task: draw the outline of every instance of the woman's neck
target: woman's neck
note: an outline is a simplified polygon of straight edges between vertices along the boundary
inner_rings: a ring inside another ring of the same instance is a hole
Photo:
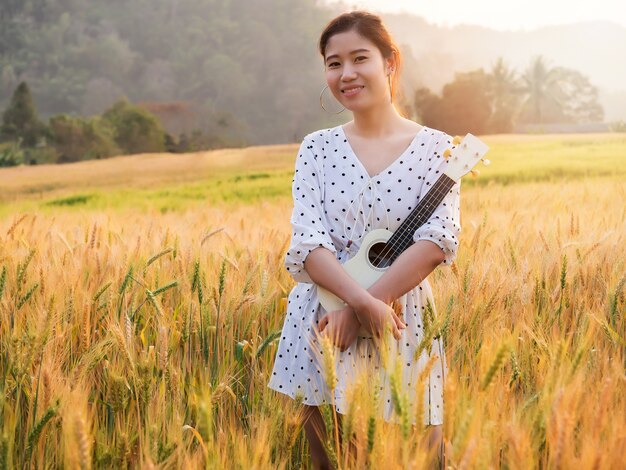
[[[403,125],[405,120],[397,111],[393,105],[390,103],[382,107],[375,107],[359,112],[353,112],[354,119],[351,127],[353,132],[360,137],[367,138],[381,138],[389,136],[397,132],[399,127]]]

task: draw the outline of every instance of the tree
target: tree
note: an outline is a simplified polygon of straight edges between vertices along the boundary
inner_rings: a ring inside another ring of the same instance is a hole
[[[0,9],[0,57],[11,54],[16,49],[23,47],[24,43],[25,32],[20,24],[21,17],[27,5],[23,0],[3,0]]]
[[[45,127],[39,120],[29,87],[25,82],[21,82],[18,86],[13,95],[9,106],[3,114],[2,125],[0,128],[0,139],[13,141],[22,140],[22,144],[26,147],[34,147],[37,143],[38,138],[43,134]]]
[[[598,101],[598,93],[596,88],[589,82],[588,78],[577,71],[563,67],[549,67],[541,56],[533,60],[522,77],[523,85],[522,90],[526,97],[522,107],[522,119],[526,122],[538,123],[555,122],[586,122],[603,120],[603,110]]]
[[[98,117],[85,120],[64,115],[58,115],[50,118],[49,129],[52,144],[57,154],[57,163],[69,163],[84,160],[105,158],[121,153],[114,140],[114,131],[108,122]]]
[[[8,167],[20,165],[24,162],[24,152],[20,148],[19,143],[12,143],[0,145],[0,167]]]
[[[517,74],[515,71],[506,66],[503,59],[500,57],[492,68],[489,77],[489,95],[491,99],[492,107],[492,112],[489,127],[491,133],[504,133],[512,131],[519,110],[521,95],[521,88]]]
[[[489,76],[481,69],[464,73],[456,73],[454,81],[444,86],[441,97],[434,96],[429,90],[419,89],[415,94],[415,104],[416,112],[427,126],[437,128],[451,134],[464,134],[468,132],[476,134],[483,134],[488,133],[492,111],[492,105],[489,90]]]
[[[423,123],[424,125],[435,128],[445,119],[441,114],[441,98],[425,87],[421,87],[415,91],[414,100],[414,109],[417,120]]]
[[[258,143],[288,142],[315,126],[326,126],[329,120],[316,105],[323,78],[321,71],[322,62],[315,46],[319,32],[329,18],[329,12],[315,0],[152,0],[117,0],[95,4],[87,0],[2,0],[0,8],[0,104],[4,108],[18,82],[26,79],[37,99],[39,115],[50,116],[64,113],[89,115],[102,112],[122,96],[127,96],[131,102],[191,102],[200,114],[204,108],[228,111],[241,126],[229,131],[237,140]],[[173,134],[198,128],[211,134],[208,121],[197,121],[179,129],[167,129]],[[11,84],[12,76],[4,71],[9,65],[18,81]]]
[[[562,111],[564,120],[578,123],[601,122],[604,117],[604,111],[598,100],[598,91],[596,87],[592,85],[587,77],[575,70],[560,67],[559,72],[562,77],[561,85],[562,103],[563,104]]]
[[[160,124],[156,118],[146,110],[133,105],[127,101],[121,100],[116,103],[103,114],[103,118],[111,124],[115,131],[115,140],[120,149],[129,154],[149,152],[161,152],[165,150],[165,134]]]
[[[560,106],[559,99],[560,92],[559,83],[561,78],[559,70],[553,68],[549,68],[542,56],[534,58],[522,77],[524,85],[523,90],[527,96],[524,105],[523,113],[531,122],[538,123],[549,121],[549,114],[551,109],[553,115]]]

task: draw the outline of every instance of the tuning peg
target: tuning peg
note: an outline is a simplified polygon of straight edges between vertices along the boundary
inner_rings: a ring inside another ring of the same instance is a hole
[[[487,158],[482,158],[481,160],[485,166],[488,166],[490,164],[490,160],[486,159]]]
[[[473,178],[477,177],[480,173],[479,170],[474,169],[470,172]]]
[[[454,145],[458,145],[461,142],[462,138],[462,137],[457,135],[457,136],[454,137],[452,142]]]
[[[443,155],[446,160],[450,158],[451,154],[451,150],[450,149],[446,149],[443,153]]]

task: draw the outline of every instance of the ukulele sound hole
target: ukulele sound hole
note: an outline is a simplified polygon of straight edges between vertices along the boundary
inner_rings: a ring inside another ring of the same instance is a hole
[[[386,268],[391,265],[391,258],[392,250],[388,249],[387,244],[383,242],[378,242],[371,246],[368,252],[368,259],[372,265],[378,268]]]

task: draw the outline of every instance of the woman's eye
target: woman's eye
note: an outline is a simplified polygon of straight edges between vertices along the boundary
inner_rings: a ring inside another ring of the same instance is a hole
[[[338,64],[337,62],[333,62],[333,63],[328,64],[328,67],[333,67],[334,65],[338,65]]]
[[[359,56],[354,60],[364,59],[368,58],[364,56]]]

